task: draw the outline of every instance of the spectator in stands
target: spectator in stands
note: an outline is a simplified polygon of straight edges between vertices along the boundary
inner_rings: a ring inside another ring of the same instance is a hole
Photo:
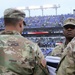
[[[75,75],[75,37],[70,41],[72,42],[69,42],[66,48],[65,48],[63,53],[62,56],[61,60],[56,71],[56,75]],[[74,26],[72,28],[72,26],[69,28],[74,29],[74,33],[75,33],[75,20],[70,20],[69,24],[71,21]],[[73,33],[69,32],[71,33],[68,33],[69,35],[73,35]],[[66,29],[67,29],[67,28],[66,27]]]
[[[24,20],[25,16],[25,13],[22,11],[16,9],[10,8],[8,10],[7,8],[4,12],[4,16],[5,30],[1,32],[0,33],[0,61],[1,59],[0,66],[0,75],[49,75],[49,72],[46,65],[46,62],[42,53],[40,49],[37,44],[34,43],[30,41],[22,36],[21,35],[22,32],[25,24]]]
[[[73,18],[69,18],[64,21],[63,29],[63,33],[65,37],[65,43],[60,44],[60,45],[55,47],[51,54],[48,55],[57,56],[61,57],[63,52],[64,52],[64,50],[69,42],[75,37],[75,19]]]

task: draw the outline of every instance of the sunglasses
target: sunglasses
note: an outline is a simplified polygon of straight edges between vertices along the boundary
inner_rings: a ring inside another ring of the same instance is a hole
[[[75,26],[73,25],[67,25],[63,27],[66,29],[70,29],[68,28],[72,29],[75,29]]]

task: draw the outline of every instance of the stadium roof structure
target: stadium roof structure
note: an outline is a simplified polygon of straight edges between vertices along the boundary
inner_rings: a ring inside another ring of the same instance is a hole
[[[57,5],[53,4],[55,5],[47,4],[46,5],[40,6],[35,6],[23,7],[17,7],[17,9],[22,10],[28,10],[29,12],[29,17],[30,15],[30,10],[36,10],[41,9],[42,11],[42,17],[43,15],[43,11],[44,9],[48,9],[52,8],[55,9],[55,15],[57,15],[57,9],[60,8],[60,5]]]

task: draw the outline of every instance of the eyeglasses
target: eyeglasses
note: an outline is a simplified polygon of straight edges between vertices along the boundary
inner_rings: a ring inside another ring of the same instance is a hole
[[[75,29],[75,26],[73,25],[67,25],[63,27],[66,29],[70,29],[68,28],[72,29]]]

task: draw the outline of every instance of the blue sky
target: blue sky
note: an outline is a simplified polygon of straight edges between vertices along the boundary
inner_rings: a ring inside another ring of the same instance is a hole
[[[58,8],[57,14],[60,14],[58,15],[62,14],[73,13],[73,9],[75,9],[75,0],[0,0],[0,17],[3,16],[3,13],[5,9],[12,7],[12,8],[17,7],[22,7],[35,6],[40,6],[48,4],[54,4],[58,5],[59,3],[60,7],[61,8]],[[44,15],[55,15],[55,10],[51,8],[52,9],[48,9],[44,10]],[[31,10],[31,16],[35,16],[42,15],[42,13],[40,9],[38,10]],[[26,14],[26,16],[29,16],[29,14],[27,10],[24,10],[24,11]]]

